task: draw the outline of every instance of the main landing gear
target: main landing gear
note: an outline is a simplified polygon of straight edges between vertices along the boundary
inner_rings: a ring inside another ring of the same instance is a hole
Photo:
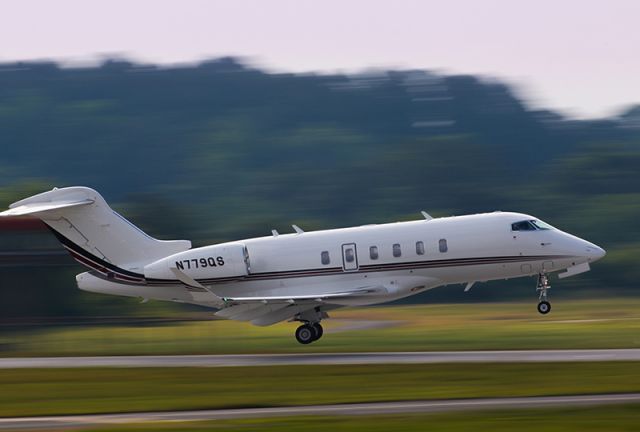
[[[323,334],[323,329],[319,322],[313,323],[307,323],[302,325],[298,327],[295,333],[295,336],[298,342],[302,344],[308,344],[317,340],[321,338]]]
[[[329,317],[328,314],[319,307],[297,314],[291,321],[296,321],[304,323],[296,329],[295,336],[298,342],[306,345],[318,340],[323,336],[323,329],[320,323],[321,320]]]
[[[551,305],[548,299],[547,294],[547,290],[551,288],[548,277],[546,273],[540,273],[538,277],[537,286],[536,290],[540,292],[539,297],[539,302],[537,307],[539,314],[548,314],[551,310]]]

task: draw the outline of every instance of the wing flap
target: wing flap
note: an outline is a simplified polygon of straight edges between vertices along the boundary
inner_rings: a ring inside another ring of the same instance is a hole
[[[280,308],[269,312],[251,320],[251,323],[258,326],[267,326],[292,318],[298,314],[315,307],[313,304],[301,305],[290,305],[290,304]]]
[[[223,297],[224,302],[237,303],[253,303],[257,302],[266,303],[274,302],[275,303],[284,302],[292,304],[296,304],[304,302],[320,302],[327,300],[343,298],[371,294],[376,291],[373,289],[364,288],[356,290],[332,293],[304,295],[280,296],[263,296],[241,297]]]
[[[275,311],[284,308],[288,307],[288,304],[281,303],[279,304],[268,304],[270,305],[261,304],[261,305],[233,315],[231,318],[232,320],[241,321],[250,321],[255,319],[261,316]]]
[[[236,316],[242,313],[262,307],[263,305],[259,303],[246,303],[242,304],[238,304],[225,307],[216,312],[215,315],[223,318],[232,319]]]
[[[237,321],[251,321],[253,325],[266,326],[288,319],[292,318],[297,314],[316,306],[312,304],[302,305],[295,305],[287,303],[279,303],[267,304],[257,303],[249,304],[245,303],[227,307],[219,311],[214,315]]]

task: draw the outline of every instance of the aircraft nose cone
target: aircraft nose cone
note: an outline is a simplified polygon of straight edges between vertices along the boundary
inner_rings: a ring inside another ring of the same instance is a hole
[[[602,248],[593,244],[589,244],[586,249],[586,254],[590,261],[595,261],[600,259],[606,255],[606,251]]]

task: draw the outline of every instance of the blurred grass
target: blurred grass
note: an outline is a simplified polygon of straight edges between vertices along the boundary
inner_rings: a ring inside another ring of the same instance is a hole
[[[221,320],[175,323],[164,325],[123,325],[40,328],[36,330],[5,330],[0,337],[1,356],[121,355],[136,354],[194,354],[310,352],[479,350],[504,349],[640,348],[640,299],[614,299],[604,300],[571,300],[554,302],[551,314],[542,317],[535,311],[535,302],[514,303],[450,304],[343,309],[331,313],[332,318],[323,322],[327,333],[319,342],[303,347],[294,340],[293,332],[297,324],[283,323],[268,327],[254,327],[250,323]]]
[[[430,399],[531,396],[640,392],[640,362],[603,362],[597,363],[480,364],[285,366],[228,368],[96,368],[0,370],[0,416],[20,416],[203,409],[302,405]]]
[[[222,431],[282,431],[295,432],[356,431],[371,432],[390,431],[421,432],[427,430],[432,432],[445,431],[449,432],[473,430],[499,432],[540,432],[603,432],[639,431],[640,427],[638,420],[640,405],[617,405],[609,406],[565,408],[561,407],[541,409],[497,410],[482,412],[448,413],[440,414],[413,414],[378,416],[324,416],[288,417],[190,422],[151,423],[134,425],[112,425],[107,427],[89,428],[81,430],[100,432],[112,431],[116,432],[135,431]]]

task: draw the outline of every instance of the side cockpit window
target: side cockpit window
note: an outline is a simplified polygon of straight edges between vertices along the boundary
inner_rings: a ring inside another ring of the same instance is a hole
[[[511,225],[512,231],[528,231],[545,230],[549,230],[554,228],[550,225],[545,223],[539,220],[527,220],[525,221],[516,222]]]
[[[535,231],[536,227],[529,221],[520,221],[522,222],[517,222],[512,224],[511,227],[512,227],[512,231]]]

